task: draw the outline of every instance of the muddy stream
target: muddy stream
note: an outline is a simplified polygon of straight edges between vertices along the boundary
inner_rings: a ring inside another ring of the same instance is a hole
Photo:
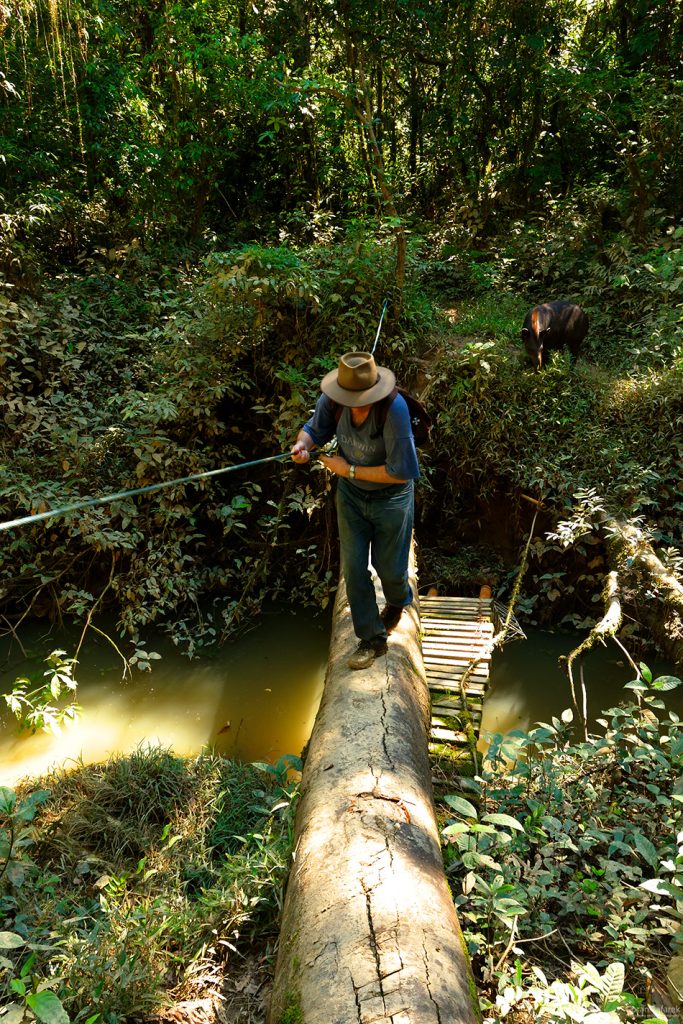
[[[161,744],[184,756],[212,747],[225,756],[273,763],[282,753],[300,753],[310,734],[322,692],[328,652],[330,620],[279,611],[264,615],[261,624],[211,656],[189,661],[166,638],[150,638],[147,647],[163,655],[150,672],[134,671],[132,678],[122,680],[121,661],[109,645],[94,635],[81,651],[78,698],[83,710],[79,721],[57,734],[20,732],[7,707],[0,708],[0,785],[11,785],[24,776],[38,776],[52,766],[102,760],[114,753],[127,753],[144,744]],[[488,733],[526,729],[572,706],[569,684],[556,663],[560,654],[567,654],[583,635],[527,630],[527,640],[516,640],[494,655],[490,685],[482,722],[482,742]],[[42,676],[43,658],[55,647],[72,653],[78,634],[49,633],[38,622],[21,634],[25,655],[15,641],[5,638],[0,645],[0,691],[7,692],[17,675]],[[615,645],[590,653],[585,669],[591,719],[629,694],[622,686],[634,676]],[[683,714],[683,687],[665,697],[669,706]],[[656,674],[671,674],[671,667],[656,661],[650,666]]]

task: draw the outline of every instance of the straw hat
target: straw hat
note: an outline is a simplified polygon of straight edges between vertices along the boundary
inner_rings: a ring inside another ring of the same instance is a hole
[[[375,403],[389,395],[395,386],[395,374],[387,368],[376,365],[373,355],[367,352],[349,352],[341,356],[338,368],[325,375],[320,384],[321,390],[327,396],[340,405],[351,407],[361,407]]]

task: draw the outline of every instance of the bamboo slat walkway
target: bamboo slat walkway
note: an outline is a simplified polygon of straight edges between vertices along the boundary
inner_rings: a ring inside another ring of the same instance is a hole
[[[483,654],[494,633],[492,598],[488,597],[472,598],[429,596],[420,598],[420,610],[422,633],[422,647],[427,679],[432,699],[432,711],[430,737],[430,750],[434,753],[447,754],[469,746],[467,729],[470,725],[477,738],[481,722],[483,703],[489,679],[490,653]],[[462,694],[461,680],[468,667],[480,659],[469,676]]]

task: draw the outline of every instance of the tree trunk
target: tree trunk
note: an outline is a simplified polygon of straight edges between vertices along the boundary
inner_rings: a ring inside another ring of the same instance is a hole
[[[343,583],[337,597],[325,689],[306,757],[296,824],[295,854],[286,895],[268,1024],[473,1024],[480,1019],[470,967],[444,871],[432,797],[430,764],[428,755],[429,699],[418,633],[419,616],[415,607],[406,612],[389,640],[389,652],[366,671],[348,670],[347,659],[355,644]]]
[[[360,98],[357,107],[357,117],[364,128],[373,164],[373,172],[381,193],[384,212],[395,220],[394,233],[396,240],[396,260],[395,283],[397,295],[394,304],[394,311],[397,318],[401,305],[405,280],[406,256],[406,241],[405,228],[398,215],[393,192],[388,183],[382,154],[374,129],[371,100],[368,90],[363,65],[359,61],[358,70]]]

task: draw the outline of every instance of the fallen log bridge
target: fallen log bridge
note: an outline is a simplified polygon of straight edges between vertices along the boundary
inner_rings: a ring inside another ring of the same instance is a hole
[[[323,695],[306,756],[296,823],[294,858],[287,888],[268,1024],[474,1024],[481,1019],[470,966],[444,871],[433,801],[429,755],[430,702],[419,637],[419,613],[416,606],[406,611],[390,639],[388,653],[366,671],[350,671],[346,661],[355,644],[344,588],[341,583],[335,606],[329,662]]]

